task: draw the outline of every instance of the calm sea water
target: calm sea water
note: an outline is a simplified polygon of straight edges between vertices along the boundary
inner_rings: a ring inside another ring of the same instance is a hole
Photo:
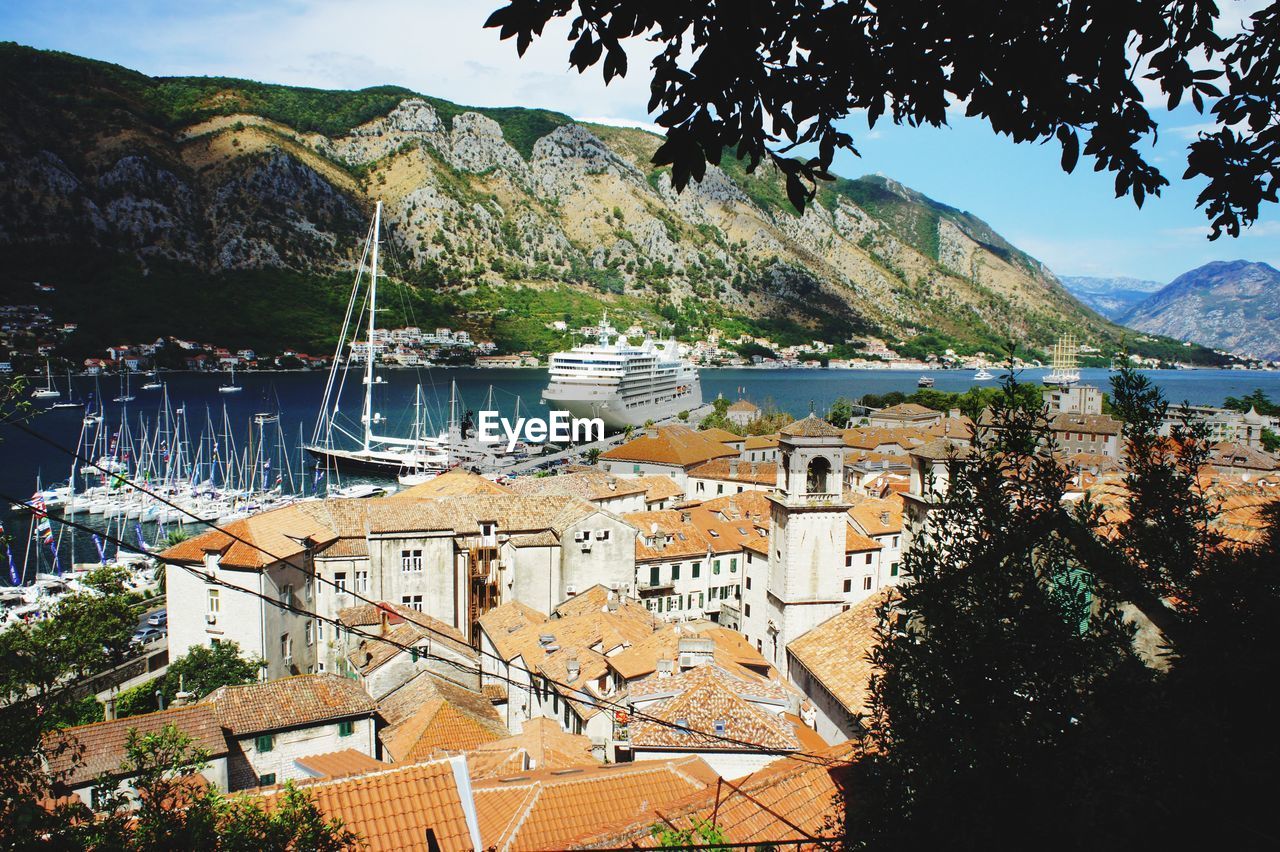
[[[315,372],[239,373],[237,380],[245,389],[236,395],[217,392],[225,376],[190,373],[164,374],[171,406],[182,406],[192,440],[213,430],[225,449],[228,428],[238,448],[243,448],[255,413],[278,413],[278,424],[268,427],[267,439],[276,449],[275,471],[286,457],[293,468],[297,488],[310,481],[300,470],[299,436],[310,441],[328,374]],[[421,416],[431,432],[438,430],[447,421],[451,387],[455,384],[463,409],[494,408],[506,416],[547,410],[538,400],[547,380],[545,370],[457,369],[383,371],[386,384],[378,388],[375,408],[386,420],[381,433],[407,435],[413,430],[415,399],[422,398]],[[885,370],[790,370],[712,369],[701,371],[704,398],[745,396],[760,404],[771,403],[798,416],[813,408],[821,413],[839,396],[855,398],[867,393],[915,390],[918,372]],[[66,453],[8,425],[0,428],[0,496],[25,498],[31,494],[38,478],[45,483],[66,481],[73,464]],[[1192,371],[1152,371],[1147,374],[1173,402],[1218,405],[1227,397],[1244,395],[1258,387],[1280,401],[1280,373],[1200,370]],[[132,388],[136,399],[125,406],[108,401],[120,393],[116,379],[103,379],[100,386],[107,422],[117,427],[125,416],[135,437],[143,428],[154,431],[163,393]],[[83,411],[74,409],[42,412],[28,424],[61,448],[74,449],[81,438]],[[341,421],[355,433],[362,393],[358,377],[353,377],[342,393],[342,409],[352,414]],[[933,371],[938,391],[964,391],[974,385],[971,371]],[[9,515],[7,498],[0,514],[15,540],[25,534],[27,520]],[[98,389],[91,377],[73,377],[74,398],[86,399]],[[1083,370],[1082,381],[1108,389],[1110,378],[1106,370]],[[1045,370],[1027,370],[1020,377],[1037,383]],[[66,377],[57,381],[66,399]],[[0,584],[6,581],[7,570],[0,570]]]

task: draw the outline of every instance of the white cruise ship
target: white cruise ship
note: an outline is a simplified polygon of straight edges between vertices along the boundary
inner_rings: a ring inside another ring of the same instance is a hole
[[[597,341],[551,355],[549,362],[549,385],[543,393],[543,401],[552,409],[565,410],[577,418],[601,418],[608,430],[615,431],[675,416],[681,411],[697,409],[703,402],[697,369],[678,355],[676,341],[647,341],[637,346],[631,345],[610,326],[606,314],[601,324]]]

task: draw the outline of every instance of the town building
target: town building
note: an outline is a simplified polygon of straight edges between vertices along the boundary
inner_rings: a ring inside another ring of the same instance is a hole
[[[687,486],[687,474],[689,470],[713,459],[739,456],[739,451],[684,425],[671,425],[647,428],[638,436],[601,454],[597,463],[602,470],[620,476],[662,475],[670,477],[683,488]]]
[[[758,418],[760,414],[760,409],[748,400],[740,399],[728,406],[725,416],[732,423],[740,427],[745,427],[752,421]]]
[[[1067,384],[1046,386],[1042,392],[1044,403],[1050,416],[1061,414],[1102,415],[1103,393],[1096,387],[1087,385]]]
[[[901,428],[924,428],[941,422],[944,416],[942,413],[915,403],[902,403],[871,412],[868,416],[868,425],[874,428],[896,429]]]
[[[1051,418],[1050,425],[1059,453],[1066,455],[1089,453],[1115,458],[1121,457],[1123,451],[1122,438],[1123,423],[1109,415],[1091,414],[1061,413]]]

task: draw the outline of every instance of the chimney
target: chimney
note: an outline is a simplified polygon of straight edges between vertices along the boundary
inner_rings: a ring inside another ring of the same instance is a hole
[[[104,720],[109,721],[116,718],[116,698],[112,696],[104,699]]]
[[[682,523],[691,523],[691,513],[687,511],[681,511],[680,515]]]
[[[659,437],[659,432],[657,426],[651,426],[646,429],[646,433],[647,437],[655,439]]]
[[[580,662],[576,659],[570,659],[566,661],[568,681],[571,683],[577,680],[580,674]]]
[[[657,674],[661,677],[668,677],[672,675],[673,671],[673,661],[670,659],[659,659],[657,662]]]
[[[888,511],[882,511],[880,514],[880,523],[884,526],[888,526],[890,516]]]
[[[739,460],[736,458],[730,460],[729,464],[729,468],[730,476],[735,478],[738,474],[739,464]]]
[[[960,409],[956,408],[950,408],[948,414],[948,418],[958,419],[961,415]]]
[[[388,629],[388,614],[386,610],[382,608],[379,608],[380,621],[379,622],[379,636],[386,636]]]

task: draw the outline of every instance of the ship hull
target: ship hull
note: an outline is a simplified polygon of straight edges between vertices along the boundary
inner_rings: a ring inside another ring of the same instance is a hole
[[[700,385],[696,383],[690,392],[666,401],[648,403],[627,407],[621,397],[614,395],[604,395],[594,396],[589,399],[577,398],[549,387],[544,393],[543,398],[549,409],[568,411],[573,418],[601,418],[607,432],[625,431],[629,427],[639,427],[650,421],[657,422],[675,417],[682,411],[691,411],[703,405]]]
[[[436,466],[420,467],[410,463],[406,458],[393,454],[365,453],[358,451],[339,450],[316,446],[306,446],[306,451],[319,462],[321,467],[327,469],[335,468],[342,472],[376,476],[392,479],[409,470],[437,470]],[[442,472],[445,467],[441,466],[437,469]]]

